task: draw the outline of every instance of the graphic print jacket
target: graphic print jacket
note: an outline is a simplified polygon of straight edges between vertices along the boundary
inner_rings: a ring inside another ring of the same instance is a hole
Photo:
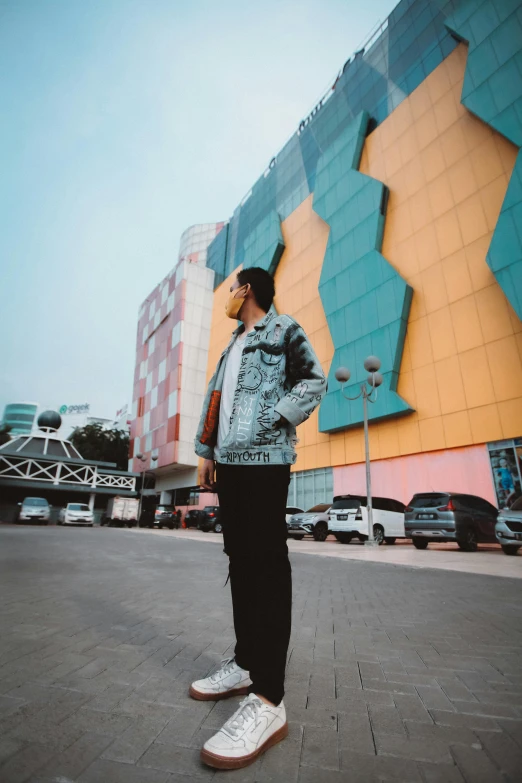
[[[296,459],[296,427],[308,418],[321,401],[326,392],[327,385],[325,375],[304,331],[294,319],[287,315],[278,315],[270,310],[247,336],[242,353],[237,385],[234,396],[229,432],[220,449],[216,447],[219,417],[219,407],[227,355],[237,335],[245,331],[243,323],[235,330],[229,343],[219,359],[215,372],[209,383],[195,440],[195,451],[198,456],[229,464],[293,464]],[[282,424],[279,417],[284,417],[288,423]]]

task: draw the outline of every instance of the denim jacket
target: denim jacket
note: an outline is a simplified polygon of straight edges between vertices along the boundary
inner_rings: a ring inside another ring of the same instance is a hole
[[[321,401],[326,392],[327,386],[325,375],[304,331],[294,319],[287,315],[278,315],[270,310],[247,336],[241,359],[237,385],[234,396],[229,432],[220,449],[216,447],[221,392],[227,355],[237,335],[245,331],[243,323],[235,330],[229,343],[219,359],[216,370],[209,383],[195,440],[195,451],[201,457],[229,464],[293,464],[296,459],[296,427],[308,418]],[[283,424],[279,418],[283,416],[287,423]]]

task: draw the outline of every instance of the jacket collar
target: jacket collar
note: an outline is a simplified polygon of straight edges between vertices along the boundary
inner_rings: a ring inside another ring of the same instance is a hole
[[[259,322],[255,324],[254,328],[255,330],[264,329],[270,322],[274,318],[274,314],[272,311],[268,311],[264,317]],[[232,333],[234,337],[243,332],[245,328],[243,323],[241,322],[239,326]]]

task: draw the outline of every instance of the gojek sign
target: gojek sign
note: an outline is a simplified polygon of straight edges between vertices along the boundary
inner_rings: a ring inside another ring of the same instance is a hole
[[[60,406],[59,411],[60,415],[66,415],[77,414],[88,413],[90,409],[90,405],[86,403],[85,404],[75,405],[64,405]]]

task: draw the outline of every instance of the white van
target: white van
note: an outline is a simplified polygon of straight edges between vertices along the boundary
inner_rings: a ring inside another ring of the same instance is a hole
[[[366,496],[354,495],[335,496],[329,514],[329,529],[341,543],[350,543],[355,536],[362,542],[368,539],[368,519],[367,500]],[[389,544],[395,543],[396,538],[405,538],[404,514],[405,506],[402,502],[390,498],[372,497],[373,517],[373,532],[375,540],[381,545],[385,542]]]

